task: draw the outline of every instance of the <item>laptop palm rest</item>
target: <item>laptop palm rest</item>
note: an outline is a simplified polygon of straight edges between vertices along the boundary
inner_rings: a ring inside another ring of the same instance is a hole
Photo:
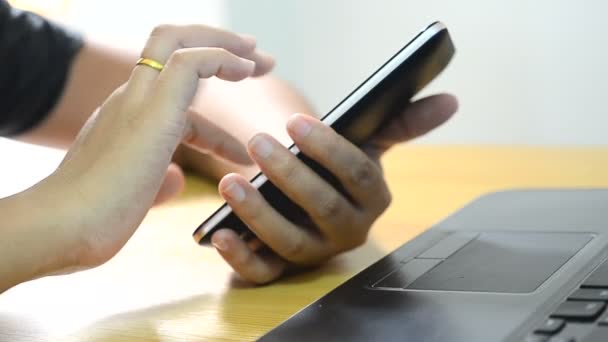
[[[608,254],[608,189],[534,189],[496,192],[475,200],[385,256],[263,336],[262,341],[395,341],[456,342],[522,341],[539,327],[578,291],[602,293],[608,286],[608,265]],[[591,330],[602,328],[599,340],[608,342],[608,328],[600,323],[567,321],[557,338],[576,337],[576,341],[585,341]],[[579,305],[586,310],[601,307],[601,303]],[[596,317],[601,323],[608,314],[608,309]],[[541,341],[552,338],[540,335]]]
[[[417,256],[404,260],[401,266],[372,285],[372,289],[385,290],[422,290],[512,293],[528,293],[533,292],[592,239],[594,235],[586,233],[514,232],[485,232],[481,233],[465,232],[453,232]]]

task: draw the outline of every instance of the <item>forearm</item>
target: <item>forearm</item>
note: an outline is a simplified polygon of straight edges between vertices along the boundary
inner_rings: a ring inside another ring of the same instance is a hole
[[[44,121],[33,129],[16,138],[23,141],[60,148],[67,148],[71,143],[84,123],[97,107],[110,95],[113,90],[126,81],[136,60],[136,55],[128,52],[110,48],[93,42],[87,41],[76,57],[73,63],[61,97]]]

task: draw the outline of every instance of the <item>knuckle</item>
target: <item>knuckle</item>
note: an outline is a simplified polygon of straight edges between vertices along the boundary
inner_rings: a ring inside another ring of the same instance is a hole
[[[205,49],[205,53],[215,58],[222,59],[229,57],[231,55],[226,49],[219,47],[208,47],[206,48]]]
[[[285,160],[280,167],[279,171],[280,177],[284,179],[288,184],[292,184],[299,181],[300,177],[300,170],[295,163],[289,160]]]
[[[382,180],[380,185],[378,188],[377,194],[372,202],[372,209],[380,213],[384,211],[389,208],[392,202],[392,194],[388,186],[384,180]]]
[[[173,66],[174,67],[183,67],[188,65],[190,60],[188,51],[182,49],[178,49],[173,52],[170,57],[168,63],[167,61],[168,66],[169,64]]]
[[[158,25],[153,28],[151,33],[150,36],[155,37],[161,37],[167,35],[174,30],[175,30],[176,26],[168,24],[160,24],[162,25]]]
[[[350,172],[351,180],[355,185],[361,186],[368,187],[376,184],[379,178],[379,172],[374,162],[366,158],[365,160],[355,163]]]
[[[305,248],[305,242],[303,236],[300,234],[295,234],[289,242],[285,248],[283,252],[283,257],[288,260],[292,262],[303,262],[303,256]]]
[[[248,250],[245,250],[240,253],[236,256],[234,260],[234,264],[235,268],[241,269],[250,267],[255,261],[256,255],[252,252]]]
[[[327,160],[333,159],[332,158],[332,156],[335,156],[340,154],[341,146],[341,142],[337,137],[333,136],[332,138],[325,140],[328,142],[323,146],[320,145],[322,144],[318,144],[319,149],[320,148],[318,152],[320,157],[322,157]],[[319,128],[324,130],[324,127]]]
[[[362,246],[367,240],[368,235],[366,231],[365,233],[358,234],[354,234],[353,238],[351,239],[350,243],[347,247],[347,250],[349,250]]]
[[[384,188],[384,191],[382,191],[382,204],[383,210],[387,209],[391,205],[393,197],[392,193],[391,192],[386,185]]]
[[[261,200],[257,199],[253,199],[246,202],[246,211],[247,212],[243,213],[243,217],[246,221],[246,223],[249,227],[255,233],[258,227],[263,226],[266,219],[265,213],[267,212],[267,208],[264,208],[263,204],[262,204]]]
[[[331,195],[326,195],[324,199],[318,204],[316,215],[318,219],[325,220],[335,219],[335,217],[340,215],[343,209],[343,200],[336,193]]]

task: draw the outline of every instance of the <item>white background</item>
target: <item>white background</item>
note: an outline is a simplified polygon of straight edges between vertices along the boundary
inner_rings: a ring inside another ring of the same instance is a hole
[[[321,113],[329,109],[420,29],[437,19],[446,23],[458,49],[453,63],[424,93],[449,90],[459,97],[461,105],[459,114],[445,126],[419,141],[424,143],[461,144],[608,145],[608,116],[605,109],[608,74],[608,19],[608,1],[527,0],[495,1],[353,1],[341,0],[275,1],[267,0],[245,1],[201,1],[175,0],[157,3],[157,8],[142,5],[155,3],[132,0],[76,0],[59,16],[71,25],[106,42],[139,50],[147,34],[156,23],[199,22],[222,26],[256,35],[260,45],[278,58],[277,73],[299,87]],[[0,177],[14,179],[14,185],[0,189],[0,195],[19,189],[48,173],[59,160],[61,153],[0,141],[0,155],[3,160]]]
[[[608,117],[605,107],[608,88],[608,1],[513,0],[503,1],[358,1],[337,0],[281,1],[258,0],[253,2],[229,1],[226,11],[229,26],[258,34],[261,42],[278,56],[280,64],[277,72],[300,86],[321,111],[326,111],[420,29],[435,20],[441,20],[449,27],[458,52],[449,68],[425,93],[448,90],[458,95],[462,109],[454,120],[425,140],[438,143],[565,144],[608,144]]]

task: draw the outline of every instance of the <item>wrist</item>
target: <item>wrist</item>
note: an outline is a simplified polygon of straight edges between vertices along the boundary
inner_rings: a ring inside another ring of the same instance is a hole
[[[0,212],[3,218],[1,234],[0,248],[3,252],[3,257],[0,263],[0,292],[20,283],[49,275],[61,273],[76,265],[78,251],[74,248],[78,245],[73,240],[74,234],[70,234],[71,228],[67,219],[75,219],[66,214],[66,210],[62,207],[65,203],[64,199],[59,200],[56,196],[50,196],[49,187],[46,180],[23,192],[4,199],[0,200]]]
[[[84,225],[86,211],[84,210],[82,201],[78,201],[71,190],[75,185],[66,183],[55,173],[24,193],[24,202],[30,208],[33,204],[37,209],[36,214],[32,218],[29,226],[36,241],[32,243],[40,252],[38,256],[39,266],[35,271],[36,278],[52,275],[65,274],[81,268],[81,260],[85,250],[82,235],[78,231],[80,227]]]

